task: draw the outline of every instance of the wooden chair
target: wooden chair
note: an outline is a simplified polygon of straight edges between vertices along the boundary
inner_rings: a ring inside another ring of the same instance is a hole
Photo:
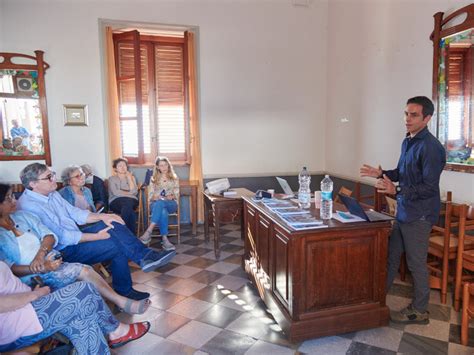
[[[465,211],[466,205],[451,203],[453,202],[447,201],[444,216],[444,226],[435,225],[433,227],[429,242],[428,257],[429,257],[428,266],[430,273],[430,287],[440,289],[441,291],[441,301],[444,305],[447,300],[447,292],[448,282],[454,280],[453,275],[450,275],[450,270],[454,270],[454,265],[450,268],[450,264],[453,264],[458,257],[459,250],[458,246],[462,244],[461,250],[469,249],[474,249],[474,241],[464,242],[459,239],[455,232],[456,229],[462,230],[461,224],[465,217]]]
[[[372,193],[370,193],[362,194],[362,186],[361,182],[357,181],[355,182],[354,191],[354,195],[357,200],[358,201],[365,206],[369,208],[377,210],[377,192],[375,188],[376,187],[372,187]]]
[[[387,204],[388,210],[388,214],[394,217],[396,216],[397,212],[397,203],[396,199],[393,198],[386,195],[385,198]]]
[[[349,189],[343,186],[343,187],[340,188],[337,195],[336,196],[334,200],[334,202],[341,203],[343,203],[342,202],[339,197],[339,194],[350,197],[352,194],[352,190]]]
[[[468,343],[469,322],[474,316],[474,283],[464,283],[463,288],[463,300],[462,304],[461,327],[461,344],[467,347]]]
[[[177,212],[169,214],[169,225],[168,223],[169,230],[168,237],[176,236],[179,244],[180,244],[180,202],[178,196],[177,203]],[[148,186],[145,186],[143,190],[143,200],[141,204],[141,216],[146,216],[146,225],[143,226],[143,233],[150,223],[151,214],[150,203],[148,195]],[[157,237],[162,235],[153,231],[151,235],[153,237]]]
[[[474,280],[474,275],[466,273],[463,276],[463,271],[474,272],[474,235],[470,235],[465,232],[474,231],[474,206],[468,206],[463,204],[459,212],[459,223],[458,232],[459,246],[457,252],[457,260],[455,282],[455,286],[454,307],[457,312],[460,308],[460,302],[462,283],[463,281]]]

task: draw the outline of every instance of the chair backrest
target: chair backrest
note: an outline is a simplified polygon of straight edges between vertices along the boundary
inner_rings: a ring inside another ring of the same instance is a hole
[[[388,208],[388,213],[392,216],[396,216],[397,212],[397,203],[396,199],[394,199],[388,196],[385,196]]]
[[[144,186],[148,186],[150,184],[151,178],[153,175],[153,169],[147,169],[146,172],[143,184],[141,185]]]
[[[334,202],[342,203],[341,202],[339,196],[337,196],[340,194],[346,196],[351,197],[352,193],[352,190],[349,189],[344,187],[341,187],[339,190],[338,195],[337,194],[334,200]]]
[[[466,218],[468,209],[468,205],[462,204],[457,207],[455,212],[458,216],[458,244],[458,259],[462,260],[462,254],[465,246],[466,236],[470,239],[474,237],[467,235],[466,231],[470,230],[474,230],[474,220],[467,220]]]

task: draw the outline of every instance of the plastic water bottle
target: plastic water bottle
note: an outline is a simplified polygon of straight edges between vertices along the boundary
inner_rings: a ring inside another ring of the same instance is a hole
[[[325,175],[324,179],[321,182],[321,204],[320,215],[321,219],[327,220],[332,218],[332,211],[333,203],[332,198],[333,186],[333,182],[330,178],[329,175]]]
[[[311,177],[306,167],[303,167],[303,170],[300,172],[299,177],[299,183],[298,200],[300,208],[302,208],[306,209],[310,208],[311,203],[310,192],[310,187]]]

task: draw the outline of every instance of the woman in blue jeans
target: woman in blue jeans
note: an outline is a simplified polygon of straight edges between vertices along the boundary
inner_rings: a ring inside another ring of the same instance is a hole
[[[114,348],[124,345],[129,342],[140,338],[147,333],[150,327],[150,322],[141,322],[128,325],[120,322],[114,317],[96,289],[91,284],[84,282],[76,282],[51,293],[49,287],[39,287],[32,291],[16,277],[12,273],[8,266],[0,260],[0,352],[6,352],[29,346],[58,332],[69,338],[79,355],[94,354],[110,354],[109,347]]]
[[[176,213],[178,206],[177,201],[179,198],[179,180],[168,158],[159,156],[156,158],[153,175],[149,189],[149,196],[151,215],[151,223],[145,232],[140,238],[144,244],[148,244],[151,240],[151,234],[156,225],[158,225],[162,239],[162,245],[165,250],[174,250],[175,246],[168,240],[168,218],[170,213]]]

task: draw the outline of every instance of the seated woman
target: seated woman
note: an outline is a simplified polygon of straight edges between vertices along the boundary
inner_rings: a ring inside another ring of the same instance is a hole
[[[151,223],[145,232],[140,238],[145,245],[150,242],[153,229],[158,225],[162,236],[162,245],[165,250],[174,250],[175,246],[168,240],[168,219],[169,213],[175,213],[178,207],[177,200],[179,197],[179,181],[168,158],[159,156],[156,158],[153,175],[149,189],[149,196],[151,215]]]
[[[96,209],[93,200],[92,194],[90,189],[84,186],[85,184],[85,175],[80,167],[76,165],[72,165],[63,170],[61,175],[64,186],[59,192],[63,198],[67,201],[72,205],[81,209],[88,210],[92,212],[96,212]]]
[[[86,184],[90,184],[90,191],[91,189],[94,204],[97,211],[103,208],[106,210],[108,209],[108,205],[107,190],[106,191],[104,180],[94,174],[93,173],[91,166],[87,164],[84,164],[80,166],[86,177]]]
[[[9,264],[16,275],[22,278],[25,283],[31,284],[31,280],[35,275],[40,275],[46,285],[54,289],[58,289],[78,280],[90,282],[96,287],[104,298],[111,301],[128,313],[133,314],[142,314],[147,310],[150,304],[150,300],[146,299],[138,301],[121,296],[114,291],[101,276],[96,273],[90,266],[77,263],[62,263],[59,252],[52,250],[57,243],[57,238],[36,216],[24,211],[16,211],[16,201],[10,185],[0,184],[0,259]]]
[[[78,355],[93,354],[110,354],[109,347],[116,348],[129,342],[140,338],[147,333],[150,327],[150,322],[141,322],[128,325],[120,322],[114,317],[98,292],[92,284],[85,282],[75,282],[50,294],[50,287],[39,287],[32,290],[13,275],[11,271],[5,263],[0,261],[0,352],[6,352],[29,346],[58,332],[70,339]]]
[[[128,161],[123,158],[117,158],[113,162],[114,175],[108,179],[109,197],[109,207],[111,211],[121,216],[125,223],[132,233],[135,233],[137,217],[134,211],[138,204],[138,189],[136,181],[134,177],[129,170]]]
[[[14,152],[19,153],[25,155],[27,155],[32,153],[28,148],[26,145],[24,145],[22,137],[18,136],[12,139],[13,149]]]

